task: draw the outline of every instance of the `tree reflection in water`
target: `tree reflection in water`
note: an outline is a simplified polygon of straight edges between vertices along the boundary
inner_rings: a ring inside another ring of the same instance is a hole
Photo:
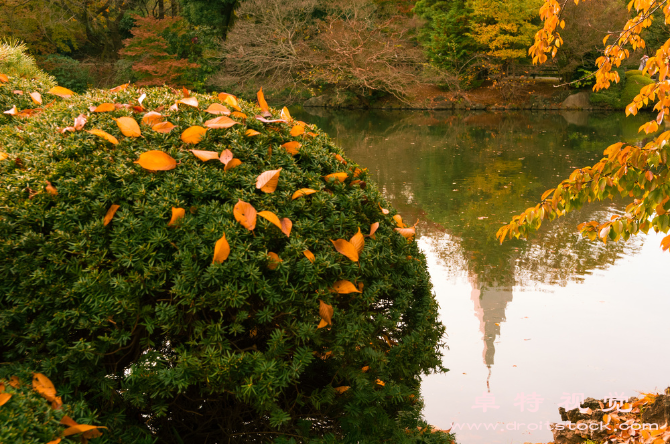
[[[312,108],[292,111],[298,118],[318,125],[330,134],[352,159],[369,169],[386,196],[406,221],[420,220],[418,235],[441,260],[454,276],[465,275],[473,287],[471,296],[484,341],[483,362],[489,369],[494,365],[495,343],[500,334],[500,324],[505,322],[505,311],[515,292],[538,284],[565,285],[571,281],[579,281],[595,270],[606,268],[624,255],[635,253],[641,246],[640,239],[632,239],[627,243],[594,243],[580,238],[575,226],[585,220],[601,220],[625,206],[625,202],[599,203],[543,226],[529,241],[513,241],[500,245],[493,235],[513,215],[536,203],[545,190],[553,187],[577,167],[596,163],[607,146],[621,140],[632,144],[642,140],[636,129],[649,118],[640,115],[626,119],[621,113],[607,114],[577,112],[535,113],[528,112],[474,113],[407,111],[350,111]]]

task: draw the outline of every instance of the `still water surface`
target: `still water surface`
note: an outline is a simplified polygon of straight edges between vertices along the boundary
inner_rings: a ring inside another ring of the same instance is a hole
[[[546,113],[513,113],[389,112],[308,109],[294,111],[294,115],[327,131],[353,160],[368,168],[388,199],[408,222],[419,219],[417,242],[428,258],[432,281],[447,334],[444,361],[449,373],[425,376],[422,387],[427,421],[446,430],[454,424],[459,444],[547,442],[552,440],[546,423],[560,421],[558,406],[568,397],[634,396],[640,391],[662,390],[670,385],[670,284],[670,254],[660,251],[661,234],[632,238],[629,242],[604,245],[580,239],[575,226],[582,221],[603,220],[625,208],[625,201],[591,205],[567,217],[547,224],[529,240],[498,243],[493,236],[502,223],[537,202],[544,190],[552,188],[577,167],[594,164],[607,146],[621,140],[631,143],[644,143],[637,130],[646,117],[626,118],[621,115],[580,112]]]

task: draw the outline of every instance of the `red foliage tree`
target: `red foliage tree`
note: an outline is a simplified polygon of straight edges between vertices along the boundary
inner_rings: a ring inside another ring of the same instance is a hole
[[[183,77],[190,70],[200,68],[199,64],[190,62],[186,59],[180,59],[174,54],[168,53],[169,44],[163,36],[167,33],[178,36],[185,34],[187,25],[181,17],[159,19],[134,15],[135,26],[131,31],[133,37],[123,41],[125,47],[119,51],[120,56],[129,58],[133,61],[132,70],[138,74],[140,78],[135,84],[143,86],[160,85],[164,84],[175,86],[183,84]]]

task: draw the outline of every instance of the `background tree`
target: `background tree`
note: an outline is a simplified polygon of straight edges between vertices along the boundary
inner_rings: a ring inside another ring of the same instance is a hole
[[[540,226],[545,219],[551,220],[592,201],[619,196],[633,198],[624,215],[613,215],[609,221],[594,221],[581,223],[579,228],[583,235],[606,242],[624,240],[640,232],[646,233],[651,229],[665,234],[670,226],[670,171],[668,167],[670,131],[658,134],[659,128],[670,111],[670,86],[666,80],[669,74],[670,42],[668,38],[647,61],[644,72],[659,76],[657,80],[642,88],[640,92],[626,108],[626,115],[635,114],[650,102],[655,104],[656,118],[641,126],[639,130],[649,136],[642,144],[629,145],[622,142],[609,146],[604,152],[605,157],[593,166],[578,169],[556,187],[545,192],[540,203],[527,209],[498,231],[497,236],[501,242],[508,238],[525,237]],[[624,26],[623,31],[605,35],[604,42],[611,41],[596,62],[594,90],[606,89],[612,84],[620,81],[619,73],[614,70],[627,60],[633,50],[647,46],[641,33],[651,26],[657,11],[662,11],[666,24],[670,19],[670,3],[666,0],[635,0],[629,4],[636,14]],[[535,35],[535,42],[530,50],[534,62],[543,63],[550,57],[555,57],[563,43],[560,31],[564,26],[561,4],[554,0],[547,0],[540,11],[545,26]],[[664,250],[670,249],[670,236],[666,236],[661,243]]]
[[[219,37],[225,40],[228,34],[232,28],[235,20],[235,11],[242,1],[239,0],[182,0],[182,7],[181,14],[196,26],[208,26],[217,29]]]

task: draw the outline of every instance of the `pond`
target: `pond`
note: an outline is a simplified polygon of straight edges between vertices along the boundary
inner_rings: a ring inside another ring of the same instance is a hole
[[[497,242],[493,235],[502,224],[539,200],[544,190],[552,188],[577,167],[595,164],[606,147],[618,141],[644,144],[644,137],[636,132],[647,116],[625,118],[622,113],[554,112],[457,113],[429,111],[351,111],[308,108],[292,112],[296,118],[319,125],[358,163],[369,168],[379,187],[406,221],[418,221],[417,242],[427,256],[434,289],[447,332],[444,364],[450,372],[425,377],[422,384],[426,419],[437,427],[454,431],[460,444],[546,442],[553,440],[547,423],[560,421],[558,405],[573,405],[582,397],[627,397],[670,386],[670,324],[664,316],[670,312],[670,287],[666,276],[670,267],[670,254],[660,251],[660,234],[632,238],[626,243],[590,242],[580,237],[575,226],[582,221],[603,220],[625,208],[626,201],[593,204],[546,225],[527,241]]]

